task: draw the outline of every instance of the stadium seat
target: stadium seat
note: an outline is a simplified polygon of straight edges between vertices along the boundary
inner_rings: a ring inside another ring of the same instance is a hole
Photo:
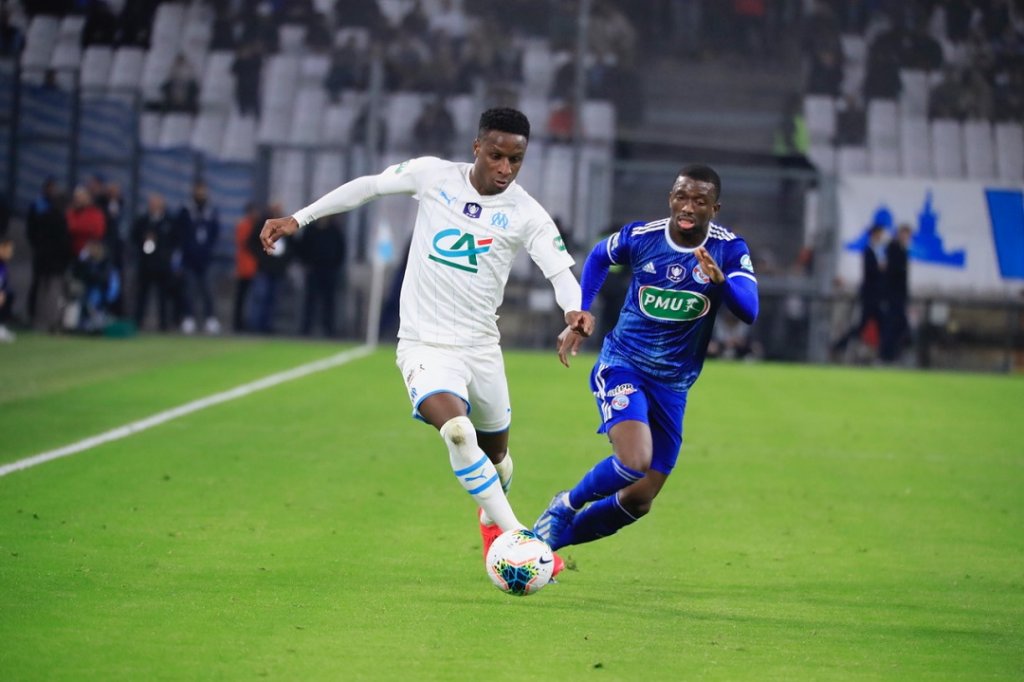
[[[868,152],[866,147],[860,146],[839,146],[837,150],[836,162],[837,172],[841,174],[847,173],[858,174],[867,172],[869,167],[868,160]]]
[[[900,117],[900,136],[899,140],[900,162],[901,171],[903,175],[913,177],[929,177],[933,171],[931,155],[931,144],[928,120],[922,117]]]
[[[808,95],[803,98],[803,112],[811,143],[820,145],[825,144],[831,145],[836,133],[836,99],[827,95]]]
[[[334,189],[347,180],[344,170],[345,165],[343,152],[337,151],[328,151],[315,154],[312,184],[312,197],[322,196]]]
[[[304,49],[306,34],[306,29],[304,26],[295,24],[284,24],[279,27],[278,31],[279,49],[282,54],[293,54],[297,55],[302,53]]]
[[[354,103],[348,103],[344,102],[328,106],[325,113],[322,129],[322,139],[328,144],[347,145],[351,135],[352,126],[358,111]]]
[[[816,142],[812,141],[809,146],[807,155],[809,159],[818,171],[824,174],[831,174],[835,173],[837,160],[836,148],[829,142]]]
[[[273,56],[265,63],[262,76],[262,104],[258,138],[259,142],[269,142],[288,143],[291,128],[290,123],[294,101],[297,91],[299,76],[300,61],[297,56],[278,54]]]
[[[481,110],[474,96],[470,95],[456,95],[448,99],[448,105],[455,122],[457,145],[459,140],[466,139],[470,140],[475,139]]]
[[[945,178],[962,178],[964,173],[962,124],[958,121],[950,119],[939,119],[931,122],[931,143],[933,159],[933,170],[936,177]]]
[[[111,90],[134,90],[138,88],[140,83],[145,52],[142,48],[133,46],[122,46],[115,50],[110,73],[109,86]]]
[[[315,145],[322,140],[321,134],[323,126],[323,120],[326,107],[327,93],[322,87],[315,87],[305,86],[300,89],[295,98],[293,111],[290,117],[290,131],[289,135],[291,143]]]
[[[143,148],[158,148],[160,141],[162,122],[162,118],[160,114],[155,112],[143,112],[140,117],[140,143]]]
[[[1000,180],[1019,183],[1024,181],[1024,125],[1016,122],[1000,122],[995,125],[996,163],[997,175]]]
[[[899,129],[898,122],[898,105],[895,100],[879,99],[872,99],[868,102],[866,114],[867,119],[867,140],[869,147],[878,147],[887,146],[895,150],[897,146]]]
[[[524,85],[523,91],[546,97],[550,89],[555,74],[556,66],[551,53],[549,42],[545,39],[524,39],[523,44],[522,64]]]
[[[971,120],[964,123],[963,129],[964,139],[964,157],[967,177],[974,179],[991,179],[996,177],[994,151],[994,141],[992,124],[988,121],[976,120]]]
[[[899,102],[901,117],[927,117],[930,85],[930,77],[927,71],[919,70],[901,69],[900,74],[902,89]]]
[[[883,175],[898,175],[900,172],[900,150],[889,143],[876,143],[868,145],[868,169],[872,174]]]
[[[325,78],[330,68],[330,57],[325,54],[311,54],[303,57],[300,66],[300,77],[302,85],[309,85],[322,86]]]
[[[202,110],[195,119],[195,124],[190,139],[190,147],[196,151],[216,156],[220,153],[227,124],[228,114],[226,110]]]
[[[425,96],[419,93],[409,92],[396,92],[389,97],[385,107],[385,118],[387,129],[389,149],[403,153],[411,149],[412,137],[412,130],[425,102]]]
[[[31,83],[42,83],[45,69],[49,66],[53,52],[60,30],[60,19],[54,16],[37,14],[30,21],[25,37],[25,42],[21,56],[22,80]]]
[[[582,117],[582,129],[585,136],[588,141],[610,142],[616,138],[616,114],[614,105],[610,102],[605,100],[589,100],[584,102]]]
[[[234,94],[235,79],[231,69],[234,57],[232,52],[218,50],[210,53],[205,63],[200,81],[199,103],[202,108],[221,108],[226,109],[232,105]]]
[[[98,90],[105,89],[109,81],[113,58],[113,50],[110,46],[98,45],[91,45],[83,51],[80,78],[80,84],[83,89],[93,89]]]
[[[157,147],[165,149],[185,147],[190,144],[194,121],[194,117],[188,113],[173,112],[162,115],[159,141]]]
[[[223,142],[220,151],[219,158],[226,161],[254,161],[256,154],[256,119],[250,116],[243,116],[232,110],[229,114]]]

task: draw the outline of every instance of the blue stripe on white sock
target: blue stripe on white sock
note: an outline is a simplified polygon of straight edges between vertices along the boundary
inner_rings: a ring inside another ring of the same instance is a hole
[[[457,476],[461,476],[471,472],[483,466],[486,462],[488,458],[486,454],[481,457],[481,458],[471,465],[465,468],[456,471],[453,473]]]
[[[487,481],[480,486],[471,490],[468,490],[469,494],[474,495],[482,492],[495,483],[498,479],[498,475],[496,474]]]

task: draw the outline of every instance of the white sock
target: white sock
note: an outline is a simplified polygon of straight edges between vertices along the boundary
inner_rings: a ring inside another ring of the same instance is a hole
[[[511,484],[513,472],[513,462],[509,451],[506,449],[506,454],[502,461],[494,465],[498,474],[502,488],[507,497]],[[494,523],[485,510],[482,510],[482,514],[479,521],[485,525],[490,525]]]
[[[487,518],[498,524],[503,531],[525,527],[516,518],[501,487],[498,473],[494,465],[478,445],[475,429],[468,417],[460,416],[450,420],[443,425],[440,432],[448,447],[452,469],[461,484],[484,511]]]

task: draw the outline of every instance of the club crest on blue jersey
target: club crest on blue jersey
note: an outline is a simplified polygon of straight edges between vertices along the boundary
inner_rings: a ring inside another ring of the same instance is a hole
[[[488,252],[493,239],[489,238],[478,239],[471,233],[463,233],[454,228],[438,231],[433,240],[433,247],[436,253],[428,254],[428,259],[450,267],[472,273],[478,272],[478,261],[477,256]]]
[[[466,215],[471,218],[476,219],[480,217],[482,211],[482,207],[478,204],[473,202],[467,202],[464,207],[463,212]]]
[[[613,409],[618,410],[622,410],[629,406],[630,400],[626,395],[617,395],[612,398],[610,405]]]
[[[692,276],[694,280],[702,284],[706,284],[710,282],[710,278],[706,275],[699,264],[694,266],[692,270]]]
[[[677,282],[682,281],[685,275],[685,270],[681,264],[673,264],[668,267],[667,276],[670,281]]]

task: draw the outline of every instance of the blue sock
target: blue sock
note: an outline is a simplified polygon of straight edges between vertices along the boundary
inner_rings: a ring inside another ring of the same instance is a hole
[[[623,464],[616,455],[611,455],[594,466],[569,493],[569,503],[575,509],[580,510],[587,503],[605,498],[623,488],[635,482],[643,477],[643,473],[632,469]]]
[[[612,495],[590,505],[585,509],[576,515],[572,523],[563,536],[565,543],[559,546],[576,545],[612,535],[622,528],[636,521],[638,517],[634,517],[621,506],[617,495]]]

